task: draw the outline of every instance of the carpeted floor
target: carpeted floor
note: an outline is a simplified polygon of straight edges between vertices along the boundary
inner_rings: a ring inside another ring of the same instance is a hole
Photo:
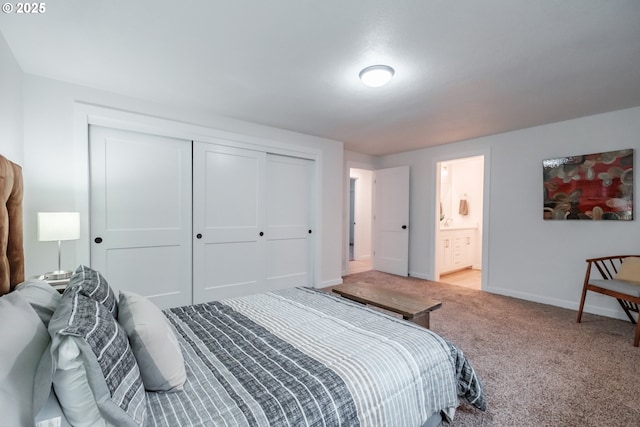
[[[344,278],[345,283],[363,281],[374,285],[401,289],[410,293],[427,295],[443,302],[442,308],[431,313],[431,329],[460,347],[468,357],[485,385],[489,406],[488,412],[483,413],[463,404],[458,409],[452,426],[640,426],[640,349],[632,346],[634,327],[632,323],[584,313],[582,324],[576,323],[576,311],[516,299],[465,288],[411,278],[404,278],[374,271],[349,275]]]

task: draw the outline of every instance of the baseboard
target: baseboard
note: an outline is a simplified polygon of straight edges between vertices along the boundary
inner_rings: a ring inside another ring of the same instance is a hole
[[[511,297],[524,300],[545,304],[572,310],[577,312],[579,308],[579,302],[546,297],[502,288],[491,288],[487,289],[482,289],[487,292]],[[623,311],[586,304],[585,305],[583,312],[624,320],[628,320]]]
[[[324,288],[330,286],[339,285],[343,283],[343,281],[341,277],[340,278],[334,279],[329,280],[320,282],[315,288]]]
[[[410,278],[411,277],[412,277],[425,280],[432,280],[431,275],[430,275],[426,273],[411,271],[409,273]]]

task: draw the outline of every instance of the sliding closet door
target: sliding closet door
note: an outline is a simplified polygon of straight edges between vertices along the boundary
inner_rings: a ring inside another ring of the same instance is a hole
[[[192,265],[191,258],[191,141],[181,140],[107,128],[90,126],[90,190],[91,266],[102,273],[115,290],[129,290],[146,296],[161,308],[191,304]]]
[[[193,207],[194,229],[193,251],[194,285],[194,303],[202,302],[260,292],[263,288],[264,266],[264,192],[263,181],[266,156],[264,152],[234,148],[206,143],[194,142],[193,171],[194,198]]]
[[[196,303],[297,286],[312,285],[312,219],[315,169],[313,161],[222,145],[194,142],[193,218],[195,238],[193,242],[194,302]]]
[[[269,290],[310,285],[312,280],[311,243],[313,235],[312,224],[312,196],[314,187],[313,176],[314,161],[270,154],[267,156],[266,173],[266,228],[265,237],[266,277],[265,290]]]

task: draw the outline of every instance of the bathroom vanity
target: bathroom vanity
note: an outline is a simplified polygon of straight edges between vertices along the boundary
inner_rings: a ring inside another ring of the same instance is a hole
[[[450,227],[442,227],[440,230],[439,242],[442,255],[440,269],[439,267],[440,274],[444,274],[463,269],[472,267],[474,263],[477,240],[477,225]]]

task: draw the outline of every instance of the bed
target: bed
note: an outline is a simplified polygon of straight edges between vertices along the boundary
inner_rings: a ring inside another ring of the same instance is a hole
[[[6,285],[7,294],[0,298],[0,348],[4,367],[0,369],[0,412],[11,425],[28,425],[60,416],[63,425],[172,426],[433,426],[451,422],[460,403],[486,411],[486,399],[481,382],[460,348],[427,329],[326,292],[309,288],[295,288],[169,309],[162,311],[140,295],[122,291],[116,296],[105,277],[88,267],[79,266],[62,296],[45,282],[34,280]],[[23,271],[21,256],[12,256],[16,270]],[[3,227],[11,216],[5,216]]]

